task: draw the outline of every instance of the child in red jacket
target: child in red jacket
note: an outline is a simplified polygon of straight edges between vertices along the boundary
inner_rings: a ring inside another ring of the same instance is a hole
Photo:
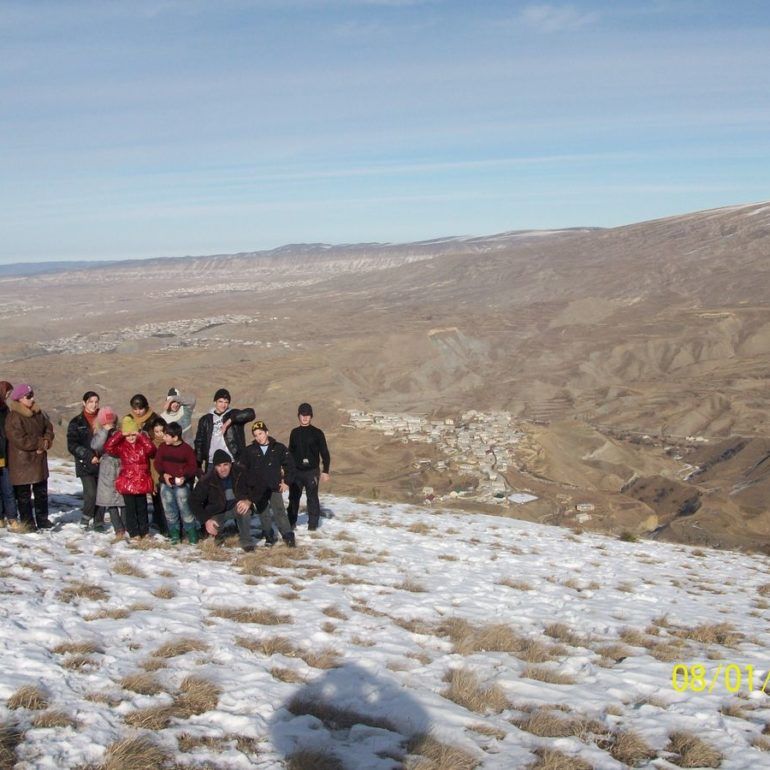
[[[147,497],[153,490],[153,483],[150,471],[150,459],[156,454],[156,448],[146,434],[140,432],[137,423],[130,415],[121,421],[121,429],[110,436],[104,446],[104,452],[120,459],[121,465],[115,484],[116,490],[123,495],[125,503],[125,520],[128,533],[131,538],[145,537],[149,531]]]
[[[163,444],[158,447],[154,463],[159,479],[160,495],[171,541],[176,544],[180,542],[182,524],[189,543],[193,544],[198,542],[198,532],[195,518],[190,507],[189,498],[197,470],[196,454],[190,445],[182,441],[182,428],[177,422],[171,422],[164,429]]]

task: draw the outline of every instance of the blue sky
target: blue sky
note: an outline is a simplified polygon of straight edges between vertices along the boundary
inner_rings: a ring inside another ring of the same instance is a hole
[[[770,199],[770,4],[762,0],[667,0],[552,3],[422,0],[0,0],[0,263],[62,259],[107,259],[251,251],[296,242],[404,241],[518,229],[616,225],[712,207]]]

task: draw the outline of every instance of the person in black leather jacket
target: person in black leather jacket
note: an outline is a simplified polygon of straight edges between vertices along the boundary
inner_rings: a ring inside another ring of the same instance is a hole
[[[87,391],[82,397],[83,407],[80,413],[70,420],[67,431],[67,439],[68,451],[74,456],[76,475],[81,481],[83,489],[83,503],[80,523],[85,530],[92,525],[96,531],[104,531],[104,514],[102,510],[97,509],[96,502],[97,486],[100,460],[98,455],[91,447],[91,442],[97,426],[96,419],[100,404],[99,395],[93,391]]]
[[[204,471],[212,464],[214,452],[218,449],[225,451],[235,460],[239,460],[246,447],[243,425],[255,419],[254,409],[230,409],[231,396],[228,390],[221,388],[214,395],[214,405],[211,410],[200,418],[194,443],[197,462]]]

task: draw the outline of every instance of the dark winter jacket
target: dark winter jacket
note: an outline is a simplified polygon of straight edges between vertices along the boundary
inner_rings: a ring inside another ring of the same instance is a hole
[[[223,421],[231,420],[231,424],[224,435],[225,443],[231,456],[235,460],[239,460],[246,447],[243,425],[255,419],[255,413],[252,408],[242,409],[230,409],[221,415]],[[198,424],[194,445],[197,462],[202,467],[206,467],[209,457],[209,452],[212,436],[214,423],[212,411],[201,417]]]
[[[292,456],[297,470],[313,470],[318,469],[320,464],[319,459],[323,462],[323,472],[328,474],[330,466],[330,456],[326,441],[324,431],[312,425],[306,426],[297,426],[291,431],[288,449]]]
[[[292,482],[295,468],[293,459],[286,446],[276,440],[272,437],[268,437],[268,448],[265,454],[256,440],[245,449],[244,460],[250,479],[261,481],[267,488],[268,493],[278,492],[280,483],[284,480],[288,485]],[[256,501],[259,509],[259,502]]]
[[[0,460],[3,460],[3,466],[8,465],[5,462],[7,455],[7,442],[5,430],[5,423],[8,412],[8,406],[4,403],[0,403]]]
[[[227,512],[227,504],[223,482],[213,466],[197,483],[190,496],[190,503],[192,511],[201,524],[212,517]],[[234,462],[231,467],[230,476],[236,501],[245,500],[253,502],[264,494],[264,485],[251,485],[245,468]]]
[[[91,462],[96,453],[91,448],[91,441],[93,437],[93,432],[84,414],[82,412],[69,422],[67,433],[67,441],[68,451],[75,457],[76,477],[91,476],[98,476],[100,466]]]
[[[54,437],[53,426],[47,416],[36,403],[31,409],[17,401],[10,401],[5,426],[7,442],[7,457],[10,483],[14,485],[24,485],[35,484],[48,478],[47,452],[50,448]]]
[[[123,495],[139,495],[153,492],[153,482],[150,473],[149,461],[155,454],[156,448],[146,434],[139,432],[135,443],[128,442],[122,432],[116,430],[107,440],[104,446],[104,452],[120,458],[121,464],[119,473],[115,483],[116,490]]]

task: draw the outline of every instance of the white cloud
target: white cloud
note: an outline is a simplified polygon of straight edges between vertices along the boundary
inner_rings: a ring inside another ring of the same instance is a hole
[[[563,5],[537,4],[527,6],[521,11],[520,18],[529,26],[544,32],[557,32],[576,29],[593,24],[599,19],[599,13],[580,11],[572,5]]]

